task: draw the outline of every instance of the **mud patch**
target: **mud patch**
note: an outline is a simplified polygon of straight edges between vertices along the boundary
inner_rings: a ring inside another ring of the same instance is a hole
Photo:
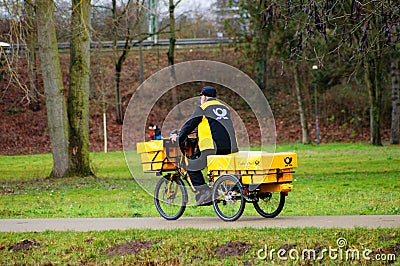
[[[227,256],[239,256],[251,248],[251,245],[247,244],[243,242],[238,241],[234,242],[231,241],[226,244],[226,245],[219,247],[216,251],[216,255],[221,259]]]
[[[297,247],[297,244],[285,244],[281,246],[278,250],[285,250],[286,252]]]
[[[396,243],[394,246],[386,247],[382,247],[372,251],[371,253],[367,254],[367,255],[370,259],[374,260],[378,258],[383,263],[380,265],[387,265],[395,262],[397,257],[397,261],[400,254],[400,243]]]
[[[157,242],[151,241],[144,241],[134,240],[128,242],[122,243],[110,248],[105,251],[106,256],[110,257],[120,255],[118,256],[122,256],[134,254],[138,254],[140,251],[152,248],[156,243]]]
[[[27,239],[10,246],[9,249],[11,251],[21,251],[30,250],[31,248],[40,246],[41,244],[35,240],[27,240]]]

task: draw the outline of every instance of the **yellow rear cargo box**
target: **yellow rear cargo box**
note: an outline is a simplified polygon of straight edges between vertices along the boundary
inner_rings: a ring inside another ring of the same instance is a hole
[[[292,174],[293,172],[293,168],[297,167],[297,154],[288,152],[282,153],[271,153],[256,151],[244,151],[227,155],[211,155],[207,157],[208,163],[208,170],[211,176],[216,179],[223,174],[233,174],[239,177],[243,184],[258,184],[269,185],[265,187],[266,191],[274,192],[279,191],[285,192],[290,191],[292,187],[281,187],[278,183],[291,183],[293,180]],[[272,186],[272,184],[276,184],[276,186]]]
[[[256,170],[262,170],[266,171],[270,169],[284,169],[297,167],[297,157],[296,153],[291,153],[287,152],[283,153],[271,153],[256,151],[245,151],[226,155],[211,155],[207,157],[209,171],[217,170]]]

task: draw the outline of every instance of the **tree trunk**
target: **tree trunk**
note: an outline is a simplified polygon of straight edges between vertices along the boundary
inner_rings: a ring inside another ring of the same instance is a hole
[[[365,80],[367,88],[369,93],[370,109],[370,144],[377,146],[382,146],[380,127],[381,125],[381,105],[382,99],[381,74],[382,74],[380,57],[374,56],[376,57],[365,59]]]
[[[266,56],[267,47],[265,47],[261,52],[261,57],[260,57],[256,60],[257,84],[260,88],[262,90],[266,89],[267,77],[267,54]]]
[[[68,120],[61,70],[59,59],[55,25],[53,18],[54,12],[54,2],[51,0],[37,0],[37,15],[38,35],[40,38],[38,39],[39,53],[41,61],[41,67],[43,75],[43,80],[46,99],[46,104],[48,120],[48,125],[52,150],[53,160],[53,167],[51,176],[56,177],[64,177],[67,173],[69,159],[68,152]]]
[[[169,14],[170,26],[170,30],[169,47],[167,55],[168,55],[168,61],[169,65],[174,65],[174,54],[176,38],[175,35],[175,19],[174,12],[176,5],[174,4],[174,0],[169,0]]]
[[[35,22],[35,14],[34,3],[30,0],[25,0],[24,4],[25,18],[27,28],[26,33],[26,37],[27,49],[26,51],[27,55],[28,67],[28,74],[30,87],[28,92],[29,100],[29,108],[33,111],[39,111],[41,108],[38,90],[37,82],[38,82],[36,62],[37,55],[36,51],[37,37],[37,28]]]
[[[116,0],[112,0],[113,25],[113,30],[114,34],[113,39],[113,43],[115,71],[115,86],[116,92],[115,96],[116,104],[116,122],[119,124],[123,124],[122,98],[121,96],[120,87],[122,68],[125,61],[128,56],[131,46],[131,39],[129,26],[127,29],[128,33],[127,34],[123,51],[119,57],[117,46],[118,36],[117,32],[118,28],[118,22],[117,5]],[[129,1],[124,11],[124,14],[130,5]]]
[[[391,73],[392,95],[392,107],[391,128],[390,143],[393,144],[399,144],[400,142],[399,138],[400,138],[399,126],[400,112],[400,96],[399,73],[399,60],[393,60],[391,63]]]
[[[122,62],[119,60],[117,64],[115,66],[115,71],[116,99],[116,122],[119,124],[123,124],[123,120],[122,103],[120,89],[120,84],[122,68]]]
[[[298,68],[297,64],[295,62],[294,69],[294,79],[296,90],[297,99],[299,111],[301,127],[302,129],[302,144],[310,144],[311,142],[309,136],[309,132],[308,125],[304,108],[304,103],[301,91],[299,79]]]
[[[258,5],[256,9],[257,16],[256,23],[256,31],[257,29],[256,35],[255,46],[256,52],[255,50],[256,59],[255,57],[256,75],[256,82],[258,86],[259,86],[261,90],[265,90],[267,87],[267,61],[268,61],[267,57],[268,45],[271,31],[271,27],[265,27],[263,14],[265,6],[265,1],[263,0],[258,3],[256,2],[252,3],[255,5]]]
[[[120,91],[120,79],[122,68],[122,64],[118,63],[121,62],[120,58],[119,60],[117,43],[118,39],[118,23],[117,6],[117,2],[116,0],[112,0],[112,4],[113,24],[113,47],[114,57],[115,79],[115,100],[116,122],[120,124],[122,124],[122,113]]]
[[[115,73],[116,93],[116,122],[120,124],[123,124],[123,116],[122,103],[122,99],[120,89],[121,76],[123,65],[127,58],[131,47],[129,44],[130,42],[128,38],[125,42],[125,45],[123,51],[121,55],[118,59],[115,65]]]
[[[170,66],[174,65],[174,55],[176,38],[175,33],[175,13],[174,13],[176,5],[174,4],[174,0],[169,0],[169,11],[170,29],[169,48],[167,53],[168,61],[168,62]],[[176,90],[175,88],[171,90],[172,106],[177,106],[178,104],[178,99]],[[172,71],[171,76],[174,80],[173,82],[176,81],[176,77],[174,69],[172,66],[171,71]],[[178,120],[180,115],[181,116],[180,110],[178,105],[178,112],[176,115]]]
[[[72,35],[70,49],[70,81],[68,97],[68,112],[70,128],[70,139],[69,149],[70,163],[69,174],[75,176],[89,176],[93,175],[90,165],[89,154],[89,105],[90,83],[90,13],[91,8],[90,0],[72,0],[72,7],[71,33]]]

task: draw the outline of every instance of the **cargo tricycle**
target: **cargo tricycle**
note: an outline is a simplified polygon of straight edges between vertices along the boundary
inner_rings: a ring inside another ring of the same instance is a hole
[[[297,155],[291,152],[279,153],[270,153],[259,151],[239,151],[239,152],[226,155],[207,155],[207,171],[208,185],[212,192],[212,205],[218,217],[225,221],[235,221],[241,216],[245,208],[246,203],[252,203],[255,209],[262,217],[269,218],[276,217],[283,209],[285,202],[285,198],[292,189],[293,173],[293,168],[297,167]],[[186,139],[186,147],[182,152],[177,144],[169,139],[153,140],[137,144],[137,151],[141,157],[143,171],[147,173],[154,173],[162,178],[157,182],[154,192],[154,203],[160,215],[167,220],[174,220],[180,218],[184,212],[189,200],[187,186],[194,192],[196,192],[184,168],[186,158],[192,156],[196,145],[196,137]]]

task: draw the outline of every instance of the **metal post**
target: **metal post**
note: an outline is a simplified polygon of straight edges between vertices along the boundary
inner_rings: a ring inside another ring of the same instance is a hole
[[[155,45],[156,44],[158,43],[158,34],[157,36],[158,28],[158,13],[157,15],[158,9],[158,0],[147,0],[147,11],[148,27],[148,34],[149,32],[150,36],[148,39],[153,41]]]
[[[318,144],[320,143],[319,134],[319,127],[318,110],[318,104],[317,85],[315,79],[314,81],[314,90],[315,108],[315,117],[316,135],[316,144]],[[319,70],[317,65],[313,65],[312,69],[315,71]]]
[[[104,144],[104,152],[107,153],[107,129],[106,114],[107,113],[103,112],[103,128]]]
[[[139,72],[140,76],[139,77],[140,83],[141,85],[144,81],[144,76],[143,63],[142,48],[142,44],[140,41],[139,46]]]

